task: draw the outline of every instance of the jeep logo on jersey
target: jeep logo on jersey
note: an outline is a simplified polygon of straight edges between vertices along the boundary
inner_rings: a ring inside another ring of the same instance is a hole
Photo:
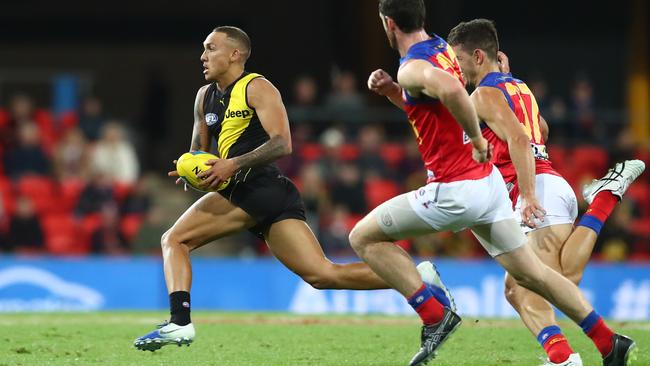
[[[209,126],[211,126],[218,122],[218,116],[214,113],[209,113],[205,115],[206,124]]]
[[[251,113],[249,110],[245,110],[241,111],[242,110],[235,111],[228,109],[230,110],[227,110],[224,116],[224,118],[236,118],[234,117],[241,118],[245,118],[249,117]]]

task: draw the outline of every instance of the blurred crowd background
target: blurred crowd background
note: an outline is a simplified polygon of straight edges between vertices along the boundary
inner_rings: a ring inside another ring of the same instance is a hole
[[[231,24],[243,27],[254,41],[249,70],[263,73],[280,88],[290,115],[294,153],[278,162],[282,169],[298,186],[306,205],[309,224],[329,256],[353,256],[346,237],[357,220],[386,199],[423,185],[426,178],[409,123],[398,109],[367,91],[365,83],[370,71],[382,67],[395,76],[398,55],[388,48],[373,0],[335,1],[312,3],[289,1],[279,9],[263,1],[246,1],[248,7],[224,4],[218,8],[207,2],[176,4],[169,10],[134,3],[122,16],[113,9],[78,4],[72,11],[61,4],[47,4],[27,12],[31,1],[12,5],[14,11],[0,13],[0,246],[2,252],[23,255],[159,255],[160,236],[200,194],[185,191],[166,176],[174,158],[181,155],[190,145],[194,93],[202,84],[199,58],[203,38],[217,25]],[[602,175],[617,161],[634,158],[650,162],[648,95],[648,42],[647,19],[637,14],[644,1],[624,1],[615,9],[566,5],[556,14],[552,5],[530,10],[513,20],[514,9],[494,9],[475,1],[428,1],[428,29],[444,36],[457,22],[479,16],[497,19],[502,49],[509,54],[513,73],[528,83],[550,127],[549,152],[554,167],[572,184],[584,212],[581,185]],[[605,226],[593,257],[606,261],[650,261],[650,175],[646,173],[636,181]],[[397,243],[417,256],[484,257],[485,253],[469,233],[431,235]],[[270,256],[265,244],[246,232],[197,250],[201,255]],[[259,15],[278,10],[278,18],[250,20],[249,11]],[[215,9],[214,14],[201,10],[202,5]]]

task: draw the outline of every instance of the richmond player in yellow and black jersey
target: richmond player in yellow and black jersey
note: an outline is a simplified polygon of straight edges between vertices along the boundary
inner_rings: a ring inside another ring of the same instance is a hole
[[[280,94],[273,84],[259,74],[245,72],[244,65],[251,52],[250,39],[241,29],[226,26],[216,28],[204,41],[204,51],[201,56],[205,79],[211,83],[199,89],[195,102],[194,125],[191,150],[210,151],[211,141],[215,140],[220,159],[210,161],[211,168],[203,173],[205,188],[218,186],[223,182],[230,180],[225,189],[206,194],[193,204],[163,236],[161,241],[164,263],[164,273],[170,300],[171,318],[167,324],[137,339],[133,344],[139,349],[152,351],[168,344],[190,344],[196,333],[190,319],[190,292],[192,274],[189,252],[213,240],[247,229],[264,238],[274,255],[290,269],[317,289],[376,289],[389,287],[365,263],[334,264],[326,258],[316,238],[305,222],[303,202],[294,184],[282,174],[273,162],[283,156],[291,153],[291,140],[288,119]],[[168,175],[178,177],[177,171],[172,171]]]

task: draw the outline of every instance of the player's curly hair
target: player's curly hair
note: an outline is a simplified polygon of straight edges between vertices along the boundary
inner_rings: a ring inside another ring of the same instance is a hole
[[[416,31],[424,27],[426,15],[426,9],[423,0],[379,0],[379,12],[383,15],[389,17],[394,20],[399,29],[404,32],[409,33]]]
[[[472,20],[467,22],[461,22],[451,30],[447,38],[447,42],[452,46],[459,46],[469,53],[471,53],[476,49],[482,49],[492,60],[496,61],[499,48],[498,36],[495,22],[491,20],[481,18]]]

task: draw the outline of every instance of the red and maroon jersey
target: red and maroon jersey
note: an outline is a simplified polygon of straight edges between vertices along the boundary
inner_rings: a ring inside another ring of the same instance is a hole
[[[493,87],[502,91],[510,107],[519,121],[524,127],[529,138],[535,160],[536,174],[549,174],[560,176],[553,168],[549,158],[543,137],[541,133],[539,108],[533,94],[524,82],[515,78],[509,73],[492,72],[486,75],[477,87]],[[513,187],[511,198],[516,201],[518,190],[516,184],[516,172],[509,154],[507,143],[499,138],[485,123],[481,123],[482,132],[484,136],[494,148],[492,161],[499,169],[509,187]]]
[[[464,180],[474,180],[483,178],[490,174],[492,167],[491,163],[476,163],[472,157],[472,146],[468,137],[460,125],[439,99],[429,97],[423,94],[417,97],[410,96],[405,90],[403,94],[406,113],[414,131],[421,155],[428,173],[427,183],[434,182],[450,182]],[[459,83],[464,84],[459,65],[454,52],[443,39],[434,34],[431,39],[414,44],[400,61],[400,66],[411,59],[419,59],[427,61],[435,67],[445,71],[458,79]]]

